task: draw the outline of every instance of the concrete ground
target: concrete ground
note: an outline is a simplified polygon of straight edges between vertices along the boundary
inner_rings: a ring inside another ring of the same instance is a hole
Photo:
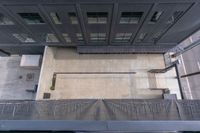
[[[185,75],[193,73],[198,72],[200,71],[200,45],[197,46],[185,52],[179,56],[177,57],[180,61],[180,63],[178,66],[179,71],[179,75]],[[181,84],[185,100],[186,99],[200,99],[200,76],[199,74],[188,77],[182,78],[181,79]],[[200,40],[200,30],[190,36],[179,44],[177,48],[177,50],[183,49]],[[168,62],[170,63],[170,58],[168,58],[169,60]],[[169,55],[167,54],[166,54],[167,56]]]
[[[30,100],[35,99],[35,93],[25,91],[28,90],[30,90],[34,88],[35,84],[38,84],[38,82],[40,71],[39,69],[28,69],[22,68],[20,67],[20,63],[21,57],[19,56],[13,56],[9,57],[0,57],[0,80],[0,98],[1,100],[6,99],[6,100],[10,99],[15,100],[21,100],[28,99]],[[27,74],[29,75],[27,78]]]
[[[148,70],[153,69],[161,69],[165,67],[163,57],[163,55],[159,54],[98,54],[85,54],[81,55],[77,54],[75,50],[62,48],[54,48],[46,47],[43,59],[43,63],[41,72],[38,91],[36,99],[39,100],[43,99],[44,93],[50,93],[50,99],[94,99],[92,98],[101,99],[110,99],[114,98],[121,99],[130,98],[139,99],[143,99],[162,98],[162,91],[157,88],[169,88],[172,93],[176,93],[179,99],[180,95],[178,84],[176,77],[175,71],[174,69],[164,74],[152,74],[148,73]],[[55,72],[82,72],[82,74],[58,74],[56,77],[55,90],[51,90],[53,74]],[[84,74],[84,72],[136,72],[136,74]],[[152,87],[156,90],[151,90]]]
[[[200,70],[200,45],[199,45],[188,51],[184,53],[179,57],[181,61],[181,63],[179,67],[180,73],[180,75],[191,74],[189,73],[199,72]],[[198,74],[199,75],[195,75],[188,77],[186,77],[181,79],[184,92],[185,96],[185,98],[190,99],[200,99],[200,75]]]
[[[198,72],[200,71],[200,45],[198,45],[194,47],[187,51],[175,58],[171,58],[170,55],[172,53],[166,53],[165,56],[165,63],[168,65],[172,64],[170,63],[178,59],[180,62],[179,66],[178,64],[178,68],[179,74],[180,76],[189,74],[193,73]],[[184,99],[200,99],[200,74],[197,74],[192,76],[181,78],[181,82],[182,90],[184,97]],[[200,38],[200,30],[190,36],[179,44],[176,48],[172,49],[173,52],[178,51],[184,50],[186,48],[190,46],[192,46],[192,44],[197,42]]]

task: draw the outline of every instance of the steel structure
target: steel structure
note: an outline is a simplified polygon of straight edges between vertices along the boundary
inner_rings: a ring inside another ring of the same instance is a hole
[[[0,0],[0,55],[21,54],[42,54],[45,46],[50,46],[76,48],[78,53],[163,53],[176,46],[182,41],[200,28],[200,0]],[[129,99],[121,100],[88,100],[44,101],[0,101],[0,131],[14,132],[29,131],[36,132],[45,131],[49,132],[70,131],[78,131],[83,132],[87,131],[94,132],[161,132],[184,131],[200,131],[200,101],[189,101],[185,100],[181,101],[171,100],[133,100]]]
[[[15,132],[40,132],[44,131],[51,132],[71,131],[78,132],[163,132],[186,131],[200,131],[200,114],[199,112],[200,104],[199,100],[157,100],[136,100],[128,99],[98,100],[94,99],[86,100],[78,100],[60,100],[38,101],[0,101],[0,131]]]
[[[19,131],[24,132],[22,131],[31,132],[59,132],[63,131],[68,132],[66,131],[83,132],[128,132],[135,133],[133,132],[139,133],[137,132],[148,133],[161,133],[166,132],[171,133],[169,132],[196,131],[200,131],[200,122],[198,121],[82,121],[78,120],[74,121],[59,120],[39,120],[41,121],[35,120],[2,120],[4,121],[0,121],[0,131],[19,132]]]
[[[200,4],[199,0],[117,0],[68,0],[41,0],[0,0],[0,15],[1,19],[0,24],[0,49],[10,53],[17,53],[21,54],[26,53],[42,53],[44,46],[51,46],[70,47],[77,48],[79,53],[139,53],[143,52],[150,53],[163,53],[175,46],[184,39],[199,29],[200,25]]]

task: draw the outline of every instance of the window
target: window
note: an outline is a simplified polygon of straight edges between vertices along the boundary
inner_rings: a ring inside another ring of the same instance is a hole
[[[183,12],[184,11],[175,11],[172,16],[168,19],[167,24],[172,24],[176,21],[182,16]]]
[[[152,24],[156,23],[159,19],[163,12],[161,11],[157,12],[159,11],[156,11],[151,18],[150,23],[151,24]]]
[[[14,25],[14,22],[10,20],[10,19],[6,17],[2,14],[0,12],[0,25]]]
[[[70,13],[68,13],[71,23],[72,24],[78,24],[78,21],[76,13],[72,12]]]
[[[59,42],[57,38],[54,34],[50,33],[46,35],[46,42],[51,43],[52,42],[57,43],[55,42]]]
[[[106,33],[91,33],[90,36],[91,41],[105,41],[106,39]]]
[[[53,12],[51,12],[50,15],[55,24],[62,24],[59,17],[57,13]]]
[[[141,19],[141,18],[143,14],[143,12],[123,12],[121,13],[120,24],[138,24],[140,19]]]
[[[115,37],[115,42],[130,42],[130,41],[132,34],[133,33],[117,33]]]
[[[81,33],[76,33],[77,39],[79,41],[84,41],[83,37]]]
[[[64,33],[62,34],[66,42],[69,43],[71,42],[71,40],[67,33]]]
[[[40,15],[37,13],[18,13],[23,19],[27,24],[44,24],[44,22]]]
[[[106,24],[107,22],[108,13],[106,12],[88,12],[87,14],[88,20],[88,24]]]
[[[23,34],[25,33],[20,34],[14,33],[13,36],[21,42],[26,43],[31,43],[35,42],[32,38],[27,35],[29,34]]]

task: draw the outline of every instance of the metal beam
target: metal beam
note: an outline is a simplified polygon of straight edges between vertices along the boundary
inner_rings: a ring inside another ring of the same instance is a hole
[[[171,56],[176,57],[186,52],[199,45],[200,45],[200,38],[199,40],[195,42],[184,48],[182,49],[184,50],[181,50]]]
[[[50,89],[53,90],[55,90],[56,78],[58,74],[74,74],[72,75],[76,74],[74,75],[79,74],[77,75],[84,74],[93,74],[91,75],[98,74],[102,74],[100,75],[105,74],[136,74],[136,72],[54,72],[52,80],[52,85]]]
[[[145,132],[149,131],[153,132],[172,131],[200,131],[200,121],[86,121],[76,120],[78,121],[71,120],[73,121],[59,120],[1,120],[0,123],[0,131],[115,131],[136,132]]]
[[[181,76],[181,78],[183,78],[196,75],[200,74],[200,71],[192,73],[191,73],[184,75]]]
[[[5,51],[1,49],[0,50],[0,56],[10,56],[10,53]]]
[[[179,73],[177,64],[175,64],[175,69],[177,77],[177,79],[178,83],[181,96],[182,99],[184,99],[184,96],[182,87]]]

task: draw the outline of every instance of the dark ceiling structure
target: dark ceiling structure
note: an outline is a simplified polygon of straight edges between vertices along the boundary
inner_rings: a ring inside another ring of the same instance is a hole
[[[200,0],[8,0],[0,0],[0,49],[10,53],[42,53],[44,46],[75,47],[79,53],[164,53],[178,44],[200,28]]]
[[[0,132],[3,133],[69,133],[121,133],[183,133],[183,131],[187,131],[190,133],[193,131],[197,131],[199,133],[200,129],[200,116],[199,109],[200,107],[199,100],[155,100],[117,99],[107,99],[102,100],[92,99],[70,99],[66,100],[61,100],[29,101],[25,100],[14,101],[10,100],[6,101],[0,101]]]

